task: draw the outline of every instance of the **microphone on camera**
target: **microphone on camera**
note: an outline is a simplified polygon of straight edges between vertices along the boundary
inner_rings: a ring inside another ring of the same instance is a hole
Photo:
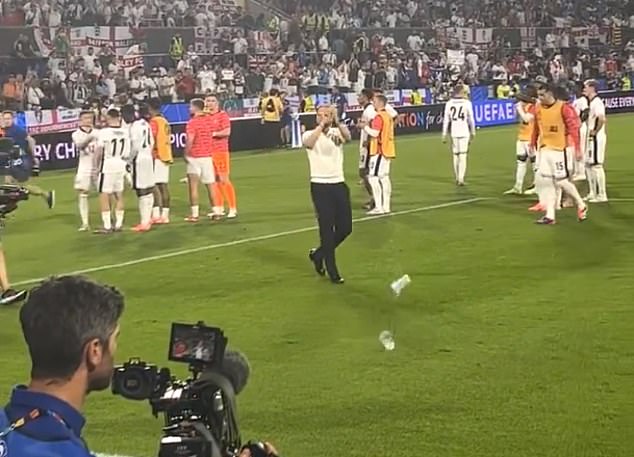
[[[236,395],[240,393],[247,384],[251,369],[249,362],[245,355],[238,351],[232,350],[227,350],[223,358],[222,366],[218,369],[218,373],[222,375],[229,380],[234,390]]]

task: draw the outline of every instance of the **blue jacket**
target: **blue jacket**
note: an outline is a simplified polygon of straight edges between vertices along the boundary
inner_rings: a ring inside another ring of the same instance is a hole
[[[92,457],[87,447],[81,438],[81,431],[86,421],[81,414],[66,402],[46,394],[27,391],[25,386],[19,386],[14,389],[9,403],[4,409],[0,410],[0,457]],[[24,425],[4,434],[9,426],[20,419],[27,417],[33,410],[39,410],[41,415],[34,419],[26,421]]]

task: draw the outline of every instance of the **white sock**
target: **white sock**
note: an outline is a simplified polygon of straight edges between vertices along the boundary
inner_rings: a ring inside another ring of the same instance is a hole
[[[391,212],[391,198],[392,188],[390,176],[389,175],[380,178],[380,184],[382,189],[383,203],[382,207],[383,211],[387,213]]]
[[[589,197],[597,197],[597,180],[596,169],[592,166],[588,166],[586,169],[586,176],[588,184],[589,192]]]
[[[383,194],[379,178],[374,176],[371,176],[367,178],[372,189],[372,193],[375,205],[375,208],[382,209],[383,207]]]
[[[458,155],[458,180],[460,183],[464,183],[467,169],[467,153],[461,153],[459,154]]]
[[[89,206],[88,195],[80,192],[78,202],[79,210],[82,226],[87,227],[89,224]]]
[[[199,216],[199,205],[194,205],[192,206],[191,207],[191,216],[195,218],[198,218]]]
[[[161,218],[167,219],[169,218],[170,208],[162,208],[161,213]]]
[[[606,177],[604,169],[602,165],[598,165],[594,167],[597,187],[598,193],[598,197],[607,198]]]
[[[579,177],[578,181],[579,180],[581,180],[585,179],[586,174],[585,159],[581,158],[583,159],[575,159],[575,175]]]
[[[556,200],[556,209],[560,210],[562,206],[563,188],[559,186],[557,186],[556,191],[556,197],[555,202]]]
[[[115,228],[119,229],[122,228],[124,219],[124,214],[125,214],[124,210],[116,210],[115,213]]]
[[[573,183],[568,180],[561,180],[557,182],[557,187],[562,190],[568,195],[573,198],[578,208],[584,208],[585,204],[576,187]]]
[[[154,198],[153,194],[149,194],[140,197],[138,202],[140,218],[140,224],[147,227],[151,222],[152,216],[153,202]]]
[[[453,167],[455,180],[458,182],[459,181],[460,155],[455,153],[453,155]]]
[[[522,190],[523,190],[524,181],[527,170],[527,165],[526,161],[522,161],[518,160],[517,163],[516,174],[515,189]]]
[[[109,211],[103,211],[101,214],[104,229],[108,230],[112,230],[111,212]]]
[[[158,219],[161,215],[161,208],[158,206],[153,206],[152,211],[152,219]]]
[[[550,219],[555,220],[556,216],[556,189],[554,180],[551,178],[543,177],[542,186],[542,194],[541,198],[543,199],[546,210],[546,217]]]
[[[534,181],[535,191],[537,195],[539,200],[539,204],[544,205],[545,205],[545,201],[543,195],[543,193],[545,189],[545,178],[539,173],[535,173],[534,177]]]

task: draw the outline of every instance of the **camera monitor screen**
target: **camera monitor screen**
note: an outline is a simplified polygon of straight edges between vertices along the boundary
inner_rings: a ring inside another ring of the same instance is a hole
[[[194,325],[188,324],[172,323],[170,346],[168,359],[172,361],[188,363],[195,363],[209,365],[218,364],[222,363],[225,347],[227,341],[221,329],[202,325]]]

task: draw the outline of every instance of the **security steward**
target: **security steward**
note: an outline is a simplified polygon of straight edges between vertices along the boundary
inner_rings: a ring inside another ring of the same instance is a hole
[[[327,273],[332,283],[337,284],[345,283],[336,265],[335,250],[352,232],[352,216],[349,187],[345,184],[343,162],[343,144],[351,139],[351,134],[347,127],[338,120],[336,107],[330,106],[320,106],[317,111],[317,120],[318,124],[315,129],[307,131],[302,136],[303,144],[307,148],[310,170],[310,191],[319,224],[320,246],[310,250],[309,257],[317,273],[323,277]]]
[[[272,148],[280,146],[281,117],[284,109],[278,89],[271,89],[268,95],[264,96],[260,104],[261,114],[262,118],[261,122],[264,127],[265,142],[266,146]]]

